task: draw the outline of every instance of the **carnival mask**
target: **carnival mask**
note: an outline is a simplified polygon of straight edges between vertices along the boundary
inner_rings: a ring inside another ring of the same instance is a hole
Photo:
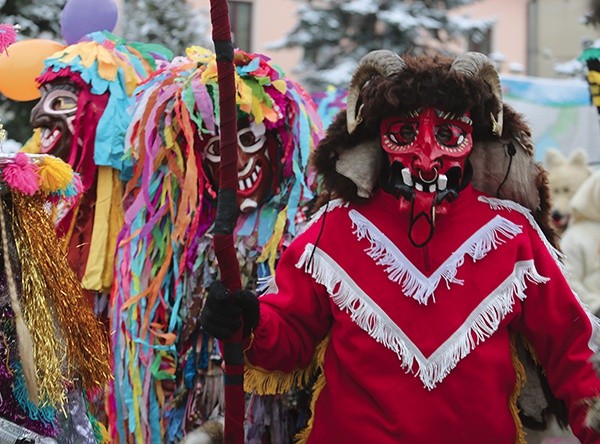
[[[35,128],[41,128],[41,150],[43,154],[51,154],[58,157],[67,162],[69,161],[74,128],[74,121],[76,117],[79,89],[72,83],[62,81],[44,84],[40,87],[41,97],[39,101],[31,111],[30,123]]]
[[[271,135],[267,134],[264,123],[256,124],[254,122],[244,123],[239,122],[240,126],[238,130],[238,161],[237,168],[238,179],[237,202],[240,211],[246,213],[254,211],[269,195],[273,179],[273,175],[269,150],[276,141]],[[220,151],[219,136],[214,136],[209,140],[205,149],[205,156],[214,181],[217,185],[219,181]]]
[[[443,214],[447,209],[447,202],[456,198],[465,169],[466,160],[473,147],[472,134],[472,122],[468,115],[457,115],[431,108],[427,108],[403,115],[385,119],[380,126],[381,143],[389,158],[390,164],[390,182],[392,190],[400,200],[400,209],[410,209],[411,219],[409,233],[410,240],[416,247],[424,246],[433,236],[436,211]]]

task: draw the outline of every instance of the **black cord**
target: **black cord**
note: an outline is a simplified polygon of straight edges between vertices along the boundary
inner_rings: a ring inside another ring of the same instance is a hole
[[[322,218],[321,226],[318,234],[312,251],[308,262],[308,266],[311,267],[314,256],[315,251],[317,247],[319,241],[323,232],[324,227],[325,223],[325,219],[328,212],[328,208],[330,201],[330,196],[328,193],[327,203],[326,201],[325,208]]]
[[[499,197],[499,194],[500,190],[507,180],[509,175],[512,164],[513,159],[515,154],[516,154],[516,150],[512,141],[509,141],[509,142],[507,146],[507,150],[510,157],[509,158],[509,163],[504,177],[502,181],[498,187],[496,193],[496,197]]]

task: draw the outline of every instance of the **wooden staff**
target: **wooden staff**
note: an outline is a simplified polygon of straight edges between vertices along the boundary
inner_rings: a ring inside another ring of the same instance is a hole
[[[214,42],[217,65],[220,117],[219,131],[220,141],[220,175],[213,243],[220,270],[222,283],[232,292],[241,288],[240,272],[234,244],[233,233],[237,217],[236,195],[237,191],[237,121],[235,75],[233,59],[234,54],[229,19],[228,0],[210,0],[211,9],[212,37]],[[244,371],[242,341],[243,326],[231,339],[224,341],[225,379],[225,444],[244,444],[245,397],[243,387],[243,379]]]

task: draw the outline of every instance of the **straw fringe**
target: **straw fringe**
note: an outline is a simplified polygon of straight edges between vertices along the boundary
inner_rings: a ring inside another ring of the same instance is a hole
[[[244,385],[245,392],[253,392],[259,395],[269,395],[282,394],[287,392],[293,388],[306,386],[311,378],[323,365],[325,351],[329,342],[329,335],[316,346],[314,355],[312,360],[308,367],[301,369],[295,369],[290,373],[286,373],[279,371],[269,371],[257,366],[252,365],[248,360],[245,360]]]
[[[428,357],[425,357],[412,341],[362,289],[323,251],[308,243],[296,266],[303,269],[319,283],[325,286],[333,302],[342,310],[350,314],[352,321],[378,342],[398,355],[402,368],[420,378],[425,387],[431,390],[448,375],[451,370],[478,345],[483,342],[495,332],[503,318],[511,311],[516,298],[523,301],[526,297],[527,281],[537,284],[550,280],[538,274],[532,260],[517,262],[513,271],[497,288],[480,303],[453,335]]]
[[[302,430],[296,434],[295,439],[297,439],[297,444],[305,444],[308,440],[314,424],[314,415],[316,403],[318,399],[320,394],[324,388],[326,384],[326,380],[325,376],[323,372],[321,372],[313,388],[310,409],[311,415],[308,422],[306,427]]]
[[[517,434],[516,444],[526,444],[526,440],[522,422],[519,416],[519,410],[517,402],[523,388],[526,382],[526,373],[522,363],[519,359],[516,348],[516,341],[517,337],[513,334],[510,339],[510,344],[511,358],[515,372],[515,385],[509,401],[509,408],[514,420]]]
[[[438,286],[441,279],[445,281],[447,286],[452,283],[462,285],[464,281],[456,278],[457,270],[464,262],[465,255],[469,255],[474,262],[483,259],[489,251],[498,247],[522,232],[522,227],[500,216],[495,217],[472,235],[432,274],[428,277],[422,274],[390,240],[371,222],[356,210],[350,210],[349,215],[353,224],[355,234],[359,240],[367,238],[371,245],[364,251],[379,265],[384,266],[390,280],[401,285],[403,293],[422,304],[426,305],[431,297],[435,301],[434,293]]]

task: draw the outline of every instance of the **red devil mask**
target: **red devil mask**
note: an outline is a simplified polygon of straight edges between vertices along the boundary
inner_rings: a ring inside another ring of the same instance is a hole
[[[448,203],[456,197],[465,171],[466,160],[473,147],[472,136],[472,122],[468,114],[456,115],[432,108],[428,108],[385,119],[381,124],[380,129],[382,147],[388,154],[390,162],[391,185],[394,193],[400,197],[400,209],[410,209],[411,220],[409,234],[411,242],[416,246],[423,246],[433,237],[435,213],[445,213]]]

